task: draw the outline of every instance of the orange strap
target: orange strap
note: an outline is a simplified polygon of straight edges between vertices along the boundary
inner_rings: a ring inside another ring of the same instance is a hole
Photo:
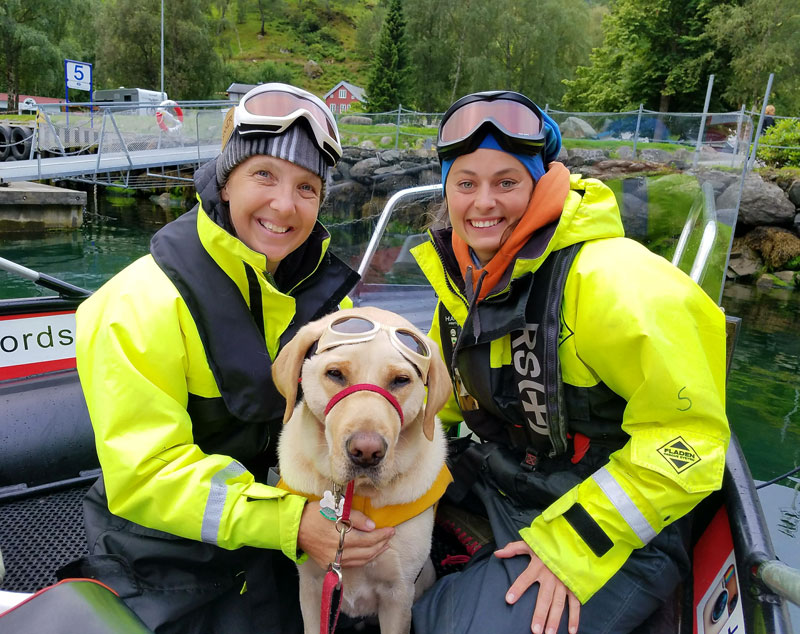
[[[418,499],[409,503],[385,506],[376,508],[371,505],[371,498],[357,495],[353,495],[352,509],[360,511],[373,520],[377,528],[396,526],[418,515],[437,503],[444,493],[447,487],[453,480],[451,473],[445,464],[442,468],[430,489]],[[302,496],[313,502],[322,499],[318,496],[292,490],[282,478],[276,486],[293,494]]]

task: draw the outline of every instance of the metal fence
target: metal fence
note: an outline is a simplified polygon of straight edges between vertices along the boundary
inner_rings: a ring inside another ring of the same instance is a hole
[[[38,107],[35,121],[30,128],[26,127],[25,145],[15,151],[12,160],[18,161],[64,157],[68,161],[91,155],[86,177],[76,179],[135,188],[174,185],[178,182],[191,183],[192,172],[219,149],[224,117],[231,103],[226,101],[184,102],[178,106],[151,104],[117,103],[111,104],[72,104],[64,111],[61,104],[55,106],[43,105]],[[121,170],[114,173],[101,171],[100,165],[107,157],[123,157]],[[142,165],[141,153],[147,153],[151,156]],[[151,157],[161,155],[156,168]]]
[[[660,149],[674,152],[681,149],[691,153],[690,160],[695,167],[700,161],[718,161],[721,165],[735,163],[743,152],[748,155],[754,147],[800,150],[799,146],[782,146],[763,144],[763,138],[755,139],[760,112],[744,109],[727,112],[667,113],[641,108],[625,112],[574,112],[544,109],[558,124],[568,146],[592,147],[591,141],[612,143],[630,147],[630,151],[621,151],[626,158],[640,158],[649,156],[647,150]],[[378,113],[350,113],[337,115],[343,142],[347,145],[362,145],[369,148],[384,149],[393,148],[397,149],[432,148],[436,141],[436,132],[443,113],[419,112],[399,106],[397,110]],[[774,121],[800,118],[773,115]],[[757,163],[752,156],[750,167]],[[760,137],[767,131],[762,129]]]
[[[37,139],[31,152],[47,152],[65,156],[90,152],[127,152],[179,146],[184,147],[219,144],[224,116],[231,103],[224,101],[188,102],[177,107],[169,106],[162,107],[152,104],[116,104],[105,106],[78,104],[65,112],[40,106],[37,116]]]
[[[574,112],[545,109],[559,125],[562,136],[570,147],[630,147],[630,151],[622,151],[625,158],[641,158],[643,150],[656,149],[671,151],[682,149],[692,153],[691,162],[716,160],[721,164],[736,162],[744,150],[749,149],[754,131],[753,118],[745,110],[717,113],[665,113],[641,108],[626,112]],[[337,116],[344,144],[381,148],[429,148],[435,145],[437,128],[443,113],[418,112],[401,107],[394,111],[370,114],[346,114]]]
[[[224,115],[233,102],[227,101],[183,102],[178,109],[151,104],[71,104],[66,112],[58,106],[39,106],[32,137],[27,140],[26,158],[96,154],[100,156],[121,153],[127,156],[136,151],[219,146]],[[665,151],[696,168],[699,164],[738,167],[748,157],[757,127],[753,124],[760,114],[742,109],[734,112],[666,113],[641,108],[625,112],[574,112],[546,109],[559,126],[567,148],[602,149],[610,158],[663,161]],[[382,113],[345,113],[336,115],[343,144],[373,149],[430,149],[435,146],[437,129],[444,113],[415,111],[399,106],[396,110]],[[178,180],[189,180],[179,175]]]

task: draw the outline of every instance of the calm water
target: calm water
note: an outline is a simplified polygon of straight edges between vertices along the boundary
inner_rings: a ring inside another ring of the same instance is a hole
[[[728,285],[724,292],[723,305],[728,313],[743,319],[728,384],[728,410],[730,421],[742,444],[755,480],[766,481],[800,464],[800,295],[800,291],[764,290],[742,285]],[[13,240],[2,238],[0,256],[83,287],[93,290],[133,260],[147,252],[150,236],[161,226],[178,215],[183,207],[176,203],[162,208],[152,200],[101,195],[98,202],[99,213],[93,213],[92,195],[84,225],[79,231]],[[797,491],[789,487],[793,482],[786,480],[761,490],[762,500],[778,553],[785,562],[800,568],[800,502]],[[0,271],[0,297],[20,297],[47,293],[31,284]],[[792,609],[793,622],[800,623],[800,609]],[[348,239],[346,228],[341,236],[334,234],[334,241]]]

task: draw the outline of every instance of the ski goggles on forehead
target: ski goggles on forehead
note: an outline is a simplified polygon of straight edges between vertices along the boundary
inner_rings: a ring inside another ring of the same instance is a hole
[[[312,94],[292,86],[281,84],[264,84],[253,89],[242,98],[239,104],[232,109],[232,122],[226,121],[223,133],[223,148],[235,129],[242,135],[255,134],[281,134],[302,117],[307,122],[313,138],[325,161],[329,166],[333,166],[342,156],[342,150],[338,129],[332,114],[321,100]]]
[[[438,134],[437,149],[440,159],[449,160],[461,155],[470,153],[477,148],[487,133],[492,132],[500,145],[508,152],[522,154],[538,154],[545,145],[545,133],[543,119],[537,106],[525,96],[518,93],[506,91],[505,92],[478,93],[464,97],[452,105],[443,118]]]
[[[338,346],[343,345],[367,342],[375,338],[380,331],[385,331],[389,336],[390,341],[400,354],[416,368],[422,379],[426,384],[431,361],[431,350],[423,339],[411,329],[403,327],[386,326],[370,318],[363,316],[347,316],[335,320],[329,324],[318,341],[316,351],[320,353]]]

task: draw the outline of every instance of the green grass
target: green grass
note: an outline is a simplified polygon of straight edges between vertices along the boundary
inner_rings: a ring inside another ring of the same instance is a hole
[[[9,123],[15,124],[33,122],[35,119],[35,115],[16,115],[4,114],[0,116],[0,124]]]
[[[633,143],[632,140],[622,140],[618,141],[614,140],[576,139],[566,138],[562,140],[563,146],[567,149],[592,149],[615,150],[624,147],[632,147]],[[637,142],[637,150],[648,149],[658,149],[673,153],[687,146],[676,144],[658,142]]]

